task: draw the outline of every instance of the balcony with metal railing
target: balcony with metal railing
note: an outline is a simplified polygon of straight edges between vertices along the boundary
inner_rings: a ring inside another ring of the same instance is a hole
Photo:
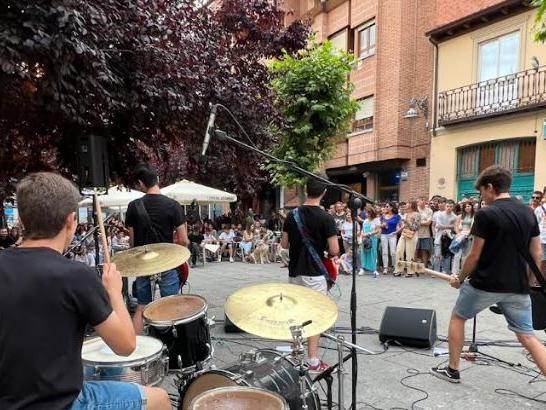
[[[535,110],[546,106],[546,66],[540,66],[535,68],[445,91],[440,92],[438,96],[438,125],[443,126],[489,118],[512,113]]]

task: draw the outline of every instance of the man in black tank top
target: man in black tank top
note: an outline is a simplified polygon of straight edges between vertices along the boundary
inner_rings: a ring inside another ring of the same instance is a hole
[[[515,332],[518,339],[531,354],[535,362],[544,374],[546,370],[546,347],[535,337],[533,329],[527,260],[520,251],[527,250],[535,262],[539,265],[542,255],[537,221],[531,209],[520,202],[510,197],[509,191],[512,179],[510,171],[495,165],[484,170],[477,179],[476,186],[488,206],[476,212],[471,232],[473,239],[472,247],[459,275],[451,275],[450,286],[461,290],[452,313],[449,328],[449,362],[447,366],[431,368],[431,374],[448,381],[456,383],[460,382],[459,363],[464,341],[464,328],[466,320],[473,318],[481,311],[494,304],[499,306],[507,321],[509,329]]]

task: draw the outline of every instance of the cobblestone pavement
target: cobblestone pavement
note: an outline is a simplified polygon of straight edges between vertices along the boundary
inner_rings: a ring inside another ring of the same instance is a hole
[[[531,409],[546,408],[546,404],[507,394],[507,389],[533,398],[546,392],[546,384],[542,376],[536,378],[536,366],[528,360],[522,347],[518,345],[514,335],[507,329],[504,318],[487,311],[477,317],[477,341],[482,342],[501,341],[505,346],[480,346],[479,351],[516,364],[511,366],[488,360],[462,361],[462,383],[457,385],[442,381],[426,373],[431,366],[441,363],[446,357],[434,357],[432,349],[423,350],[393,346],[384,352],[376,332],[368,331],[358,335],[358,344],[381,355],[358,355],[358,409],[475,409]],[[274,348],[287,343],[267,340],[243,333],[225,333],[222,322],[224,318],[223,306],[227,296],[236,290],[251,284],[286,281],[288,272],[277,264],[256,265],[239,263],[220,262],[192,269],[189,280],[191,286],[184,291],[200,295],[207,299],[209,317],[214,316],[218,322],[211,332],[215,351],[213,364],[219,369],[237,361],[240,354],[254,348]],[[367,276],[357,277],[357,327],[378,329],[386,306],[396,306],[432,309],[436,310],[439,338],[447,336],[448,319],[458,292],[442,281],[427,277],[411,278],[383,276],[377,279]],[[350,324],[349,306],[351,277],[342,275],[332,293],[339,306],[339,317],[335,328],[344,333]],[[333,364],[337,357],[335,343],[323,338],[321,342],[323,361]],[[349,409],[351,400],[350,375],[347,373],[345,387],[345,406]],[[170,376],[162,383],[174,397],[177,393]],[[467,340],[472,336],[472,322],[467,324]],[[448,347],[440,339],[437,344],[438,349]],[[317,386],[321,399],[325,398],[322,387]],[[345,370],[350,371],[352,365],[348,362]],[[536,398],[546,400],[546,394]],[[538,336],[545,339],[541,331]],[[338,392],[334,391],[334,402]],[[334,390],[338,385],[334,380]]]

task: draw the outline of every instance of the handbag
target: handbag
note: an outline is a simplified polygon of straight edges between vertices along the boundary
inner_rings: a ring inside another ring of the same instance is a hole
[[[320,271],[327,281],[329,288],[334,284],[337,277],[337,269],[332,259],[325,257],[321,258],[312,243],[312,241],[304,225],[298,208],[293,209],[293,215],[299,232],[302,238],[302,240],[314,263],[316,268]]]
[[[367,250],[372,248],[372,242],[370,237],[368,236],[364,236],[366,237],[362,237],[362,245],[363,249]]]
[[[530,287],[529,292],[531,300],[533,327],[536,330],[542,330],[546,329],[546,281],[541,271],[535,262],[529,251],[522,242],[515,241],[518,252],[526,261],[529,267],[535,276],[540,286],[536,287]],[[515,226],[517,231],[521,233],[521,230],[518,223],[513,220],[508,214],[501,209],[493,205],[490,207],[499,211]]]
[[[405,227],[402,231],[402,236],[403,236],[408,239],[413,239],[416,233],[417,232],[410,229],[406,228]]]

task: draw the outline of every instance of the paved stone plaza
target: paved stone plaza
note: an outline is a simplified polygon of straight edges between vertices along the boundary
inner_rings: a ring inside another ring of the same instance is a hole
[[[545,408],[545,404],[513,396],[497,394],[495,389],[507,389],[531,397],[536,397],[546,392],[546,383],[542,377],[535,379],[534,364],[527,359],[522,347],[517,345],[514,335],[507,330],[504,318],[487,311],[478,316],[477,341],[502,341],[512,346],[480,346],[480,351],[520,365],[512,370],[495,365],[488,361],[462,361],[462,384],[456,385],[435,378],[427,374],[420,374],[406,379],[404,383],[426,391],[429,397],[415,404],[413,409],[433,409],[437,408],[454,409],[525,409]],[[378,329],[386,306],[395,306],[436,309],[439,336],[446,336],[450,312],[458,293],[443,281],[427,277],[413,278],[397,278],[390,276],[383,276],[378,279],[370,277],[357,277],[358,312],[357,326]],[[432,350],[421,350],[391,346],[387,352],[376,356],[358,355],[358,409],[411,409],[413,402],[425,397],[424,393],[403,386],[400,382],[413,369],[426,373],[430,367],[441,362],[445,357],[433,357]],[[226,297],[236,290],[251,284],[286,281],[288,272],[277,264],[258,265],[222,262],[209,264],[192,270],[190,276],[190,292],[205,297],[208,303],[208,314],[221,321],[224,317],[223,307]],[[222,323],[218,323],[212,331],[215,352],[214,363],[219,369],[238,360],[239,353],[255,348],[275,347],[287,343],[276,341],[267,341],[245,333],[225,334]],[[350,325],[349,306],[351,278],[343,275],[339,280],[339,289],[335,289],[333,293],[339,308],[339,316],[336,326],[342,331]],[[383,348],[376,334],[359,334],[358,344],[369,350],[381,352]],[[322,349],[323,359],[329,363],[335,363],[337,351]],[[350,374],[346,379],[345,407],[350,407]],[[167,380],[162,384],[174,393],[171,380]],[[467,323],[467,339],[471,338],[472,322]],[[334,343],[323,339],[320,344],[334,348]],[[438,347],[446,347],[445,343],[438,342]],[[350,371],[351,365],[348,361],[345,368]],[[319,387],[322,399],[326,398]],[[546,395],[536,398],[546,400]],[[338,394],[334,392],[334,402]]]

